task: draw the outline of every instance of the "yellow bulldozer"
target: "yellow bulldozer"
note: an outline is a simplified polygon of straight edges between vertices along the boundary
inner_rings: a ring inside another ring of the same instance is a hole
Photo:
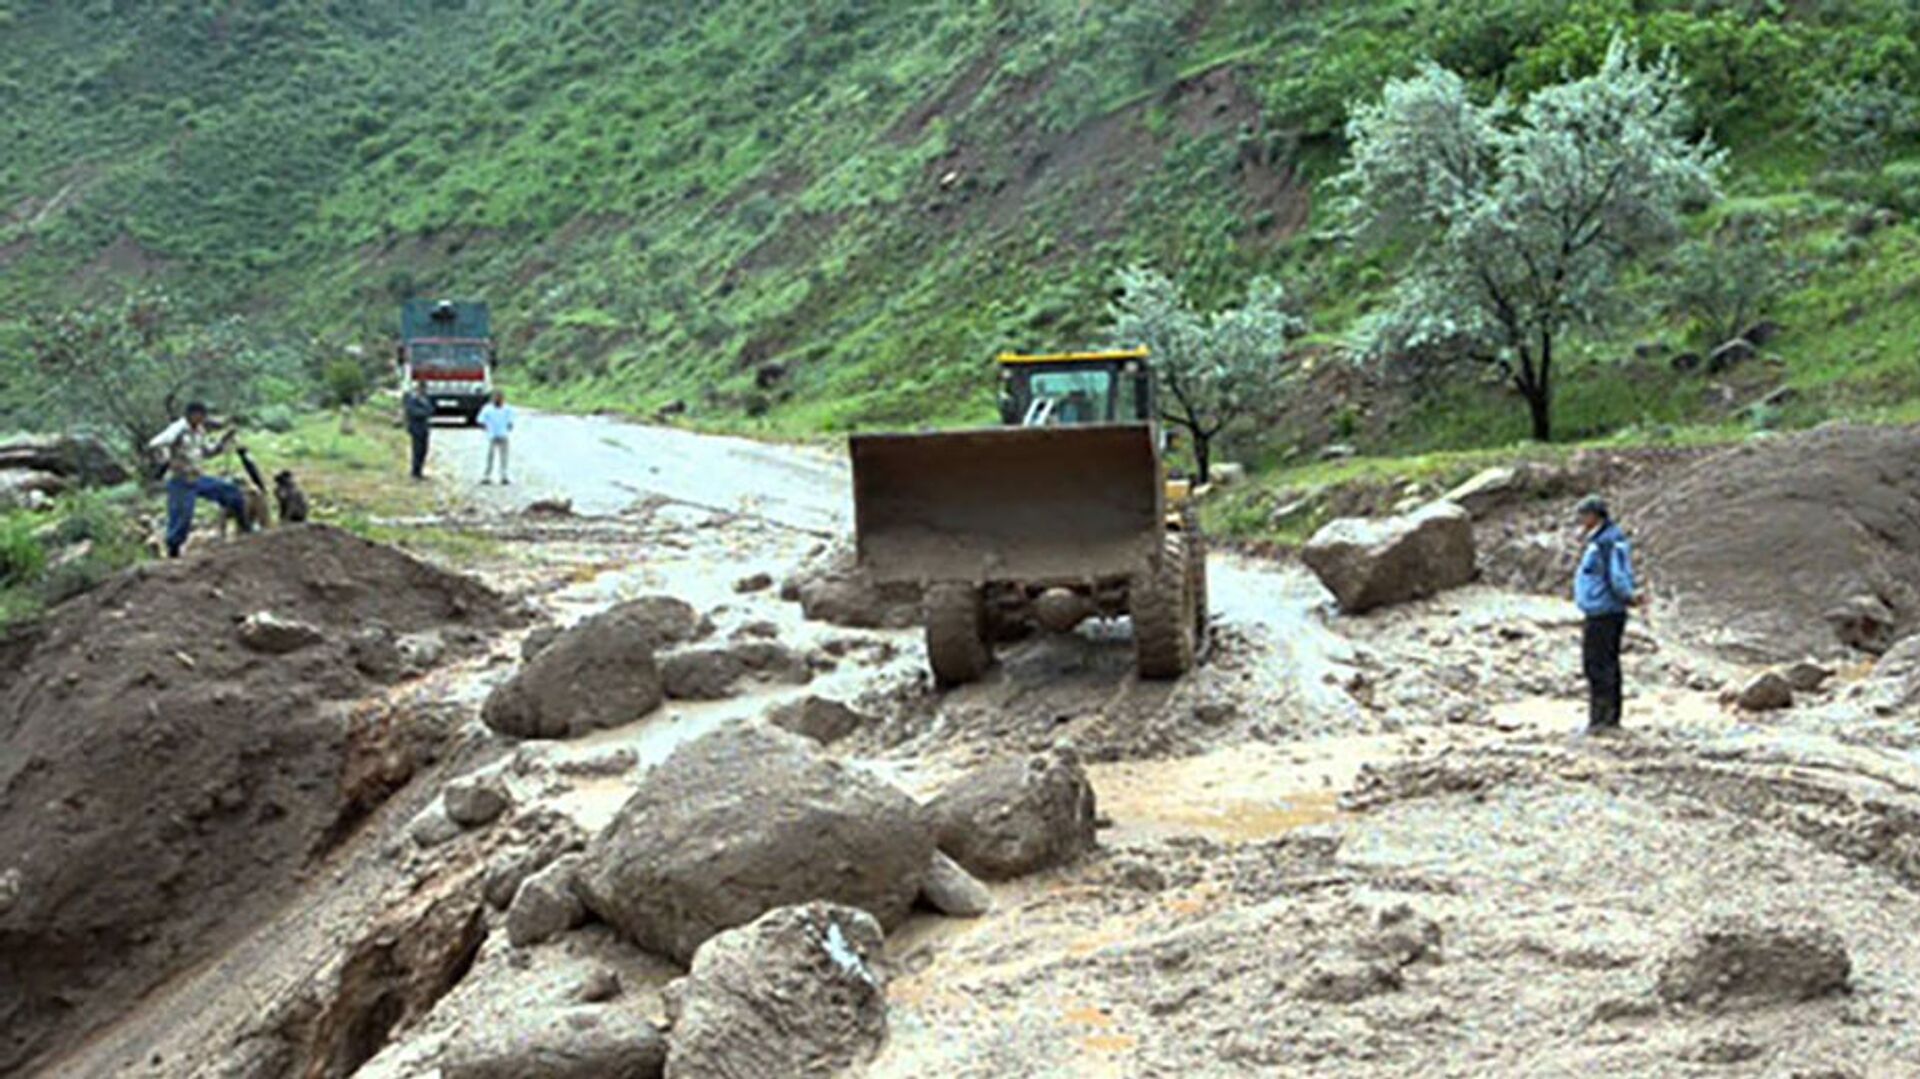
[[[878,583],[912,582],[925,586],[925,642],[935,680],[948,687],[977,680],[990,667],[995,643],[1034,628],[1067,633],[1089,618],[1132,618],[1137,672],[1145,679],[1176,679],[1191,668],[1207,629],[1206,553],[1187,481],[1169,478],[1149,352],[1137,350],[1000,356],[1001,427],[928,433],[861,435],[851,440],[858,560]]]

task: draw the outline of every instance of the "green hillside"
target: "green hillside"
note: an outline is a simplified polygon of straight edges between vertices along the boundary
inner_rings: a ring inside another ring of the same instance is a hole
[[[314,370],[354,342],[377,357],[399,298],[416,293],[490,298],[514,383],[557,403],[648,411],[678,398],[698,421],[814,430],[985,417],[993,387],[984,359],[999,348],[1081,344],[1099,336],[1115,269],[1146,261],[1173,273],[1202,304],[1226,302],[1259,272],[1284,279],[1312,327],[1304,396],[1242,449],[1263,460],[1335,437],[1386,450],[1495,444],[1524,435],[1524,415],[1497,385],[1475,377],[1409,380],[1351,374],[1339,345],[1394,282],[1394,259],[1332,243],[1323,181],[1341,166],[1346,106],[1429,57],[1515,95],[1592,68],[1616,31],[1679,57],[1702,128],[1732,150],[1726,201],[1697,215],[1702,237],[1727,221],[1764,233],[1764,246],[1724,253],[1782,267],[1781,295],[1756,313],[1786,326],[1761,359],[1722,379],[1671,371],[1670,355],[1715,344],[1674,296],[1674,263],[1649,257],[1618,339],[1582,341],[1561,385],[1562,431],[1575,438],[1680,425],[1810,423],[1835,414],[1915,415],[1920,297],[1920,160],[1910,88],[1920,86],[1920,5],[1907,0],[1654,3],[1492,0],[1464,3],[1278,0],[980,0],[944,4],[849,0],[618,5],[543,0],[0,3],[0,318],[158,284],[200,320],[238,314],[261,336],[298,341]],[[24,330],[0,326],[0,370],[23,389]]]

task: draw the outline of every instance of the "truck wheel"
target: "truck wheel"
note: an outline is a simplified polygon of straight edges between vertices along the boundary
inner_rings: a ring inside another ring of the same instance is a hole
[[[1208,545],[1199,524],[1197,513],[1190,506],[1183,514],[1183,534],[1189,566],[1189,586],[1193,597],[1195,621],[1195,647],[1197,652],[1204,647],[1208,636],[1210,615],[1207,559]]]
[[[1183,534],[1167,533],[1161,554],[1131,582],[1129,604],[1134,630],[1137,672],[1142,679],[1163,680],[1181,677],[1192,668],[1195,652],[1196,624],[1190,562]]]
[[[944,688],[976,682],[991,664],[992,654],[986,637],[987,623],[983,597],[980,588],[963,584],[936,584],[928,589],[925,599],[925,629],[927,653],[936,682]]]

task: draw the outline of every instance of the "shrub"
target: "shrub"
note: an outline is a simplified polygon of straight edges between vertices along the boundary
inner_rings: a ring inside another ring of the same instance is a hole
[[[343,356],[330,361],[325,368],[323,374],[327,405],[343,407],[351,407],[365,398],[369,387],[369,381],[364,367],[355,359]]]
[[[46,565],[46,551],[36,534],[36,523],[31,516],[17,512],[0,519],[0,586],[13,586],[27,583],[39,577]]]

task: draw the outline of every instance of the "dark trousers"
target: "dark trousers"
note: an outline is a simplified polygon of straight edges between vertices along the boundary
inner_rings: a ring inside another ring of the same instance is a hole
[[[1599,728],[1619,727],[1622,715],[1622,676],[1620,659],[1627,615],[1623,613],[1587,616],[1583,636],[1583,666],[1589,689],[1589,726]]]
[[[409,424],[408,430],[411,442],[411,475],[415,478],[421,478],[428,451],[429,439],[429,427],[425,424]]]
[[[164,539],[168,557],[178,557],[191,532],[196,501],[205,498],[238,515],[244,508],[244,496],[238,486],[225,480],[204,476],[191,481],[171,477],[167,483],[167,525]]]

